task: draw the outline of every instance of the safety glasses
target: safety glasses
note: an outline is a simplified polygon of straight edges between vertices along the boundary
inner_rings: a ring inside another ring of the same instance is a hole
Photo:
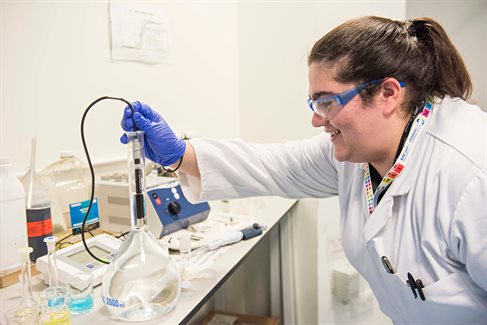
[[[341,93],[335,95],[331,95],[319,98],[315,100],[308,98],[307,102],[311,110],[317,114],[329,120],[330,120],[336,116],[340,110],[358,94],[369,86],[380,83],[385,79],[378,79],[365,83],[361,84],[351,89],[345,91]],[[400,81],[400,86],[402,87],[406,84]]]

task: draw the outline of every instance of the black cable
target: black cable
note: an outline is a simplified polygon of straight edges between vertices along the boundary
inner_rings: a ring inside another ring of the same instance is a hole
[[[61,246],[61,244],[62,242],[72,236],[74,235],[71,233],[66,236],[57,241],[56,244],[58,247],[59,250]]]
[[[91,210],[94,197],[95,177],[94,171],[88,151],[85,139],[84,132],[84,124],[87,114],[92,107],[99,102],[106,99],[117,100],[123,101],[125,103],[129,106],[132,112],[132,120],[133,118],[134,110],[131,104],[126,100],[122,98],[111,97],[109,96],[105,96],[99,98],[90,104],[85,111],[82,117],[81,124],[81,137],[84,149],[87,159],[91,174],[91,189],[90,202],[81,227],[81,231],[82,241],[85,248],[91,257],[100,262],[105,264],[109,264],[110,262],[101,259],[95,256],[90,250],[85,240],[84,231],[85,224],[87,220],[89,214]],[[137,131],[135,121],[133,121],[134,131]]]
[[[68,238],[73,236],[72,232],[71,234],[68,235],[59,240],[56,244],[58,249],[61,249],[68,246],[72,245],[76,244],[75,243],[68,241],[64,241]],[[94,237],[93,233],[90,231],[88,231],[89,234],[93,237]]]
[[[60,250],[64,248],[75,244],[76,243],[70,242],[64,242],[58,245],[58,249]]]
[[[121,237],[124,237],[125,240],[125,235],[126,235],[131,231],[127,231],[122,233],[121,234],[116,236],[117,239]]]
[[[162,167],[164,171],[171,173],[173,173],[177,171],[181,165],[183,160],[184,155],[183,153],[183,156],[181,156],[180,160],[176,168],[172,170],[170,169],[168,169],[164,166],[160,166]]]

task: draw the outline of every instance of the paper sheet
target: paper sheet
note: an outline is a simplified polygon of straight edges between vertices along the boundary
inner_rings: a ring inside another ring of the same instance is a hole
[[[162,9],[155,6],[110,2],[111,43],[111,59],[117,61],[133,61],[148,64],[157,64],[167,62],[170,47],[167,20]]]

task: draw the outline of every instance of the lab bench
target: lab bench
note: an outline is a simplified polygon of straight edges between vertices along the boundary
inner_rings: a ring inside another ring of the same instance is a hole
[[[165,316],[151,321],[144,322],[140,324],[184,324],[190,321],[198,311],[216,292],[242,263],[246,257],[264,237],[276,231],[276,226],[296,202],[296,200],[286,199],[275,197],[267,197],[263,198],[238,200],[244,205],[253,206],[250,212],[257,223],[269,226],[264,234],[226,247],[225,253],[220,256],[211,267],[214,274],[210,277],[199,278],[191,281],[193,286],[192,290],[182,290],[179,301],[174,309]],[[94,288],[94,309],[88,313],[81,315],[71,315],[71,324],[120,324],[125,322],[113,318],[101,299],[101,284]],[[16,306],[20,301],[21,288],[19,282],[6,288],[0,290],[0,323],[4,323],[3,315],[5,311]],[[279,265],[270,268],[272,281],[271,286],[273,305],[280,304],[280,296],[281,292],[280,281],[274,281],[282,276],[274,273],[279,271]],[[35,298],[46,287],[42,281],[40,274],[33,277],[32,285]],[[279,254],[279,245],[272,245],[271,255]],[[279,259],[271,256],[271,263],[278,263]],[[254,204],[254,200],[258,200],[258,204]]]

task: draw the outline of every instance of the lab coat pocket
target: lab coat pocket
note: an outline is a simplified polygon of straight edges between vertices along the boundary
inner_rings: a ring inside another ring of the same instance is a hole
[[[481,300],[474,295],[458,273],[454,273],[444,278],[443,278],[436,282],[426,286],[423,290],[427,302],[431,304],[454,305],[460,308],[471,309],[479,309],[487,313],[487,308],[485,304],[482,304]]]
[[[391,275],[394,290],[403,297],[403,315],[407,315],[408,322],[415,323],[460,324],[482,324],[486,323],[487,317],[487,310],[471,292],[458,273],[454,273],[427,286],[422,289],[425,298],[424,302],[420,297],[416,290],[417,295],[416,299],[413,292],[407,282],[397,275]]]

